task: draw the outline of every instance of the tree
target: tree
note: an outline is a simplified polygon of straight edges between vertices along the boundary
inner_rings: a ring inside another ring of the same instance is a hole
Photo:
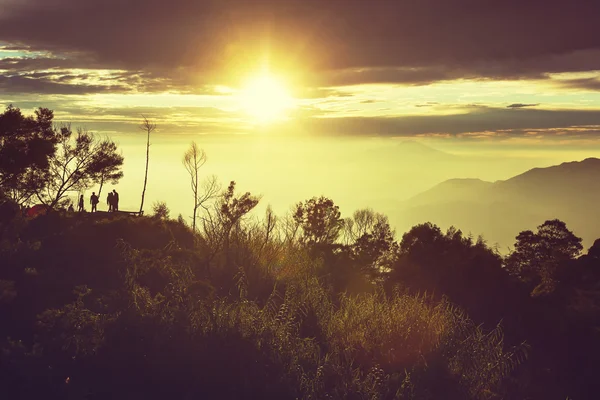
[[[50,164],[46,180],[42,188],[36,191],[36,196],[40,202],[54,208],[60,204],[68,192],[85,190],[109,176],[113,176],[113,181],[118,180],[122,175],[120,169],[123,164],[123,156],[118,153],[116,144],[107,138],[101,139],[83,129],[79,129],[75,138],[69,125],[61,127],[58,136],[58,150],[50,159]]]
[[[259,204],[260,198],[252,195],[248,191],[239,197],[235,197],[235,181],[231,181],[230,184],[225,192],[219,205],[222,225],[224,226],[226,239],[228,238],[233,227],[247,214],[255,207]]]
[[[489,247],[481,237],[476,240],[451,226],[445,233],[438,226],[431,223],[425,223],[412,227],[402,238],[398,254],[387,277],[387,283],[390,288],[398,284],[414,292],[427,293],[437,297],[445,296],[452,302],[463,308],[476,319],[491,324],[497,324],[501,318],[507,318],[510,311],[514,309],[520,298],[515,292],[514,281],[502,267],[502,257]]]
[[[360,267],[371,275],[376,275],[383,268],[388,267],[398,249],[398,245],[395,240],[395,232],[390,228],[388,217],[383,214],[374,212],[372,209],[364,209],[355,211],[352,218],[348,218],[344,220],[344,244],[349,247],[352,258]]]
[[[213,205],[214,208],[212,212],[208,211],[203,219],[202,217],[203,231],[203,241],[207,244],[208,254],[207,260],[210,262],[222,249],[225,257],[225,264],[229,265],[229,248],[233,229],[239,227],[241,220],[259,203],[260,198],[247,192],[239,196],[235,196],[235,189],[236,183],[231,181],[226,191],[220,197],[219,201]]]
[[[106,139],[99,143],[98,155],[93,169],[98,171],[97,176],[94,178],[99,181],[100,187],[99,186],[98,196],[101,195],[104,183],[118,184],[118,182],[124,175],[121,169],[124,162],[124,157],[120,154],[117,153],[117,145],[108,139]]]
[[[165,201],[161,202],[155,202],[153,206],[153,217],[157,219],[167,220],[169,219],[170,211]]]
[[[595,258],[597,259],[600,259],[600,239],[596,239],[593,244],[588,250],[587,256]]]
[[[557,219],[547,221],[538,227],[536,234],[530,230],[520,232],[516,238],[515,249],[506,259],[505,266],[508,271],[522,281],[535,287],[533,294],[541,291],[552,292],[555,285],[558,269],[580,254],[583,247],[581,243],[582,239],[574,235],[574,233],[567,229],[566,224]]]
[[[5,196],[19,204],[25,204],[44,185],[50,164],[49,160],[56,151],[57,133],[52,126],[53,112],[46,108],[40,108],[35,111],[35,116],[25,117],[18,108],[9,105],[4,113],[0,114],[0,185]]]
[[[141,198],[140,213],[143,213],[143,208],[146,189],[149,163],[150,134],[156,129],[156,124],[151,123],[146,117],[143,116],[143,121],[139,128],[147,133],[147,141],[146,156],[145,175],[143,189]]]
[[[373,227],[371,231],[366,232],[357,239],[352,247],[353,258],[358,261],[370,274],[375,275],[390,267],[389,263],[393,260],[398,248],[398,246],[395,240],[395,233],[391,228],[387,221],[378,221]]]
[[[333,244],[337,239],[343,226],[344,222],[340,217],[339,207],[331,200],[321,195],[320,199],[315,197],[297,205],[293,217],[295,222],[302,228],[303,234],[302,241],[311,244]]]
[[[355,211],[352,217],[344,220],[344,237],[346,244],[351,244],[366,233],[372,230],[375,224],[381,221],[383,222],[387,222],[387,218],[385,215],[374,212],[372,209],[368,208]]]
[[[207,158],[204,150],[199,148],[195,142],[192,142],[189,148],[185,153],[183,159],[183,164],[190,175],[191,187],[193,193],[194,201],[192,220],[192,230],[196,232],[196,220],[199,208],[203,208],[207,211],[206,203],[215,197],[220,190],[220,187],[216,177],[209,177],[204,183],[202,188],[199,187],[199,173],[200,169],[205,163]]]

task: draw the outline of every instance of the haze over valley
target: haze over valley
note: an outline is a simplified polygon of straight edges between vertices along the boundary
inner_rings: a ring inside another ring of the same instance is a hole
[[[600,156],[600,146],[589,146],[583,149],[572,146],[525,147],[516,151],[503,144],[477,143],[450,146],[442,140],[389,139],[376,137],[363,138],[313,137],[244,136],[172,134],[160,133],[152,138],[148,194],[149,204],[165,200],[174,216],[181,214],[188,219],[192,208],[189,179],[180,159],[193,139],[206,151],[208,160],[202,171],[204,178],[215,174],[223,185],[234,179],[241,189],[262,195],[261,204],[253,214],[261,216],[268,204],[280,215],[287,213],[302,199],[323,195],[332,198],[340,207],[343,217],[351,216],[357,209],[370,208],[388,215],[399,236],[418,223],[430,221],[445,229],[452,225],[475,236],[482,235],[492,245],[498,245],[500,251],[506,253],[520,231],[553,218],[566,219],[588,247],[600,233],[596,227],[585,223],[597,211],[592,207],[573,206],[565,197],[579,198],[593,204],[598,199],[592,185],[599,168],[592,162],[582,166],[574,174],[585,174],[590,180],[567,191],[553,189],[555,185],[567,184],[563,176],[550,173],[534,182],[525,181],[523,185],[532,184],[530,192],[519,186],[506,194],[502,189],[483,194],[486,183],[507,180],[535,168],[543,168]],[[134,210],[138,207],[145,162],[145,146],[143,134],[134,131],[129,135],[114,135],[125,156],[124,176],[119,185],[123,209]]]

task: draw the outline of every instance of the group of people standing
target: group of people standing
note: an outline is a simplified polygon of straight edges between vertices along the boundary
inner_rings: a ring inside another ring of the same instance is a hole
[[[118,211],[119,207],[119,194],[113,188],[113,191],[108,193],[107,200],[108,208],[109,206],[108,212]],[[98,196],[93,191],[91,197],[90,195],[91,212],[97,212],[97,206],[100,201]],[[79,199],[78,206],[78,211],[81,212],[85,211],[84,208],[84,197],[82,194]]]
[[[116,190],[113,189],[113,191],[108,193],[107,199],[107,203],[109,207],[109,212],[111,212],[118,211],[119,195],[116,191]]]

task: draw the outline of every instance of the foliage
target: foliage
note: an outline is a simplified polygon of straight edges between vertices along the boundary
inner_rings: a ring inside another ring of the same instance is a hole
[[[515,251],[505,260],[480,237],[476,239],[453,227],[444,232],[431,222],[415,226],[397,242],[387,217],[367,208],[344,220],[332,199],[316,197],[297,204],[291,214],[279,219],[268,206],[263,219],[251,214],[261,198],[250,193],[237,194],[234,181],[218,196],[216,182],[200,191],[197,173],[205,157],[194,145],[187,159],[196,204],[194,216],[201,207],[200,222],[189,228],[181,215],[174,222],[165,203],[155,203],[153,216],[132,218],[118,213],[102,214],[52,212],[34,217],[23,215],[18,203],[34,192],[46,203],[58,205],[66,192],[120,179],[123,159],[110,139],[101,140],[82,130],[73,138],[69,127],[49,131],[53,113],[40,109],[36,120],[11,107],[0,118],[0,144],[15,164],[0,158],[0,179],[5,179],[0,194],[0,386],[7,398],[119,398],[430,399],[505,399],[588,398],[598,391],[587,377],[599,373],[600,353],[597,334],[600,324],[600,239],[580,258],[581,242],[560,220],[545,221],[536,232],[520,232]],[[26,149],[41,137],[47,147],[35,157],[19,159],[15,149]],[[144,119],[144,130],[148,139],[155,126]],[[58,152],[49,149],[58,143]]]
[[[567,228],[565,223],[556,219],[547,221],[540,225],[536,233],[529,230],[521,232],[516,238],[515,249],[506,260],[506,269],[521,280],[535,287],[534,293],[551,292],[555,289],[558,269],[567,262],[577,257],[583,248],[581,244],[582,239],[576,236]]]
[[[318,198],[315,197],[304,202],[296,205],[293,217],[295,221],[302,230],[302,242],[310,244],[332,244],[337,240],[343,225],[343,221],[340,217],[339,207],[335,205],[332,200],[322,196]]]
[[[399,247],[398,256],[393,262],[387,279],[389,284],[402,284],[417,292],[426,292],[447,296],[452,302],[461,306],[472,316],[493,326],[506,315],[506,309],[512,307],[517,298],[512,280],[502,268],[502,258],[485,244],[483,239],[474,240],[453,227],[449,228],[444,234],[438,226],[429,223],[415,226],[403,235]]]
[[[237,224],[240,220],[258,204],[259,198],[247,192],[238,197],[235,197],[235,182],[231,181],[227,189],[223,195],[219,206],[223,224],[229,229]]]
[[[166,202],[155,202],[153,206],[153,217],[159,219],[165,220],[169,219],[170,210],[169,210],[167,205]]]
[[[117,152],[117,145],[108,139],[100,141],[93,170],[96,171],[94,181],[99,183],[98,197],[101,195],[103,186],[106,183],[116,185],[124,175],[122,169],[121,169],[124,163],[124,157]]]
[[[50,159],[55,154],[57,139],[57,132],[52,128],[53,112],[45,108],[40,108],[35,111],[35,116],[25,117],[19,109],[10,105],[0,116],[0,186],[5,195],[20,204],[27,203],[37,190],[44,186],[50,166]]]
[[[73,221],[44,216],[36,223],[51,223],[60,237],[43,239],[45,243],[84,243],[88,234],[93,232],[103,239],[96,254],[111,252],[110,259],[97,260],[105,267],[101,274],[94,271],[99,264],[76,264],[81,254],[70,254],[54,266],[41,266],[38,275],[16,275],[15,282],[3,284],[10,307],[0,308],[0,318],[11,323],[1,328],[3,336],[22,336],[26,341],[3,341],[0,368],[0,381],[6,394],[13,398],[54,398],[95,396],[115,398],[238,398],[242,397],[287,399],[406,398],[490,398],[501,393],[503,380],[523,359],[519,352],[506,349],[499,337],[478,331],[465,315],[449,304],[397,291],[389,295],[380,290],[374,293],[337,298],[314,276],[280,282],[260,299],[250,300],[241,292],[215,298],[211,283],[199,278],[193,243],[185,244],[186,233],[155,241],[167,229],[176,229],[176,222],[170,227],[149,218],[92,220],[77,215]],[[69,272],[71,281],[57,285],[46,280],[53,274]],[[41,247],[39,257],[51,259],[48,252],[65,250]],[[40,299],[22,298],[34,286]],[[24,232],[23,238],[40,235],[39,230]],[[120,239],[107,240],[110,232],[119,232]],[[96,259],[91,246],[81,251]],[[10,265],[28,260],[12,256]],[[248,280],[247,289],[261,282]]]
[[[387,216],[368,209],[355,211],[352,219],[345,220],[345,234],[347,243],[350,245],[352,257],[356,263],[362,266],[363,271],[373,278],[390,269],[392,264],[396,258],[398,250],[398,245],[395,239],[395,232],[391,229]]]
[[[42,188],[36,192],[37,199],[44,204],[54,207],[60,204],[70,191],[80,192],[97,184],[108,180],[114,182],[122,177],[120,170],[124,161],[123,157],[117,151],[117,147],[109,138],[102,139],[83,129],[79,129],[75,136],[72,131],[69,125],[61,127],[58,136],[58,150],[50,160],[49,174]]]

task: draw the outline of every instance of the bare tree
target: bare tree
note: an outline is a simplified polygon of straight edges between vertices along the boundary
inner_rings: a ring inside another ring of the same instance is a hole
[[[145,176],[142,194],[141,201],[140,209],[140,213],[143,213],[143,209],[145,193],[147,184],[147,180],[149,161],[150,135],[156,128],[156,124],[151,123],[146,117],[142,115],[143,121],[139,127],[143,131],[147,132],[147,142],[146,157]]]
[[[190,183],[194,198],[194,202],[192,220],[192,229],[196,232],[196,221],[199,207],[207,210],[206,203],[217,196],[221,189],[215,176],[210,177],[200,186],[200,169],[205,163],[207,159],[206,154],[203,149],[199,148],[195,142],[192,142],[189,148],[185,153],[183,159],[183,164],[190,175]]]
[[[262,247],[264,247],[269,241],[271,239],[277,224],[277,217],[274,213],[270,205],[266,208],[264,227],[265,235],[264,242]]]
[[[344,220],[343,233],[344,244],[349,245],[353,243],[361,237],[372,232],[377,225],[382,225],[389,224],[388,218],[384,214],[378,213],[369,208],[355,211],[352,218],[347,218]]]

